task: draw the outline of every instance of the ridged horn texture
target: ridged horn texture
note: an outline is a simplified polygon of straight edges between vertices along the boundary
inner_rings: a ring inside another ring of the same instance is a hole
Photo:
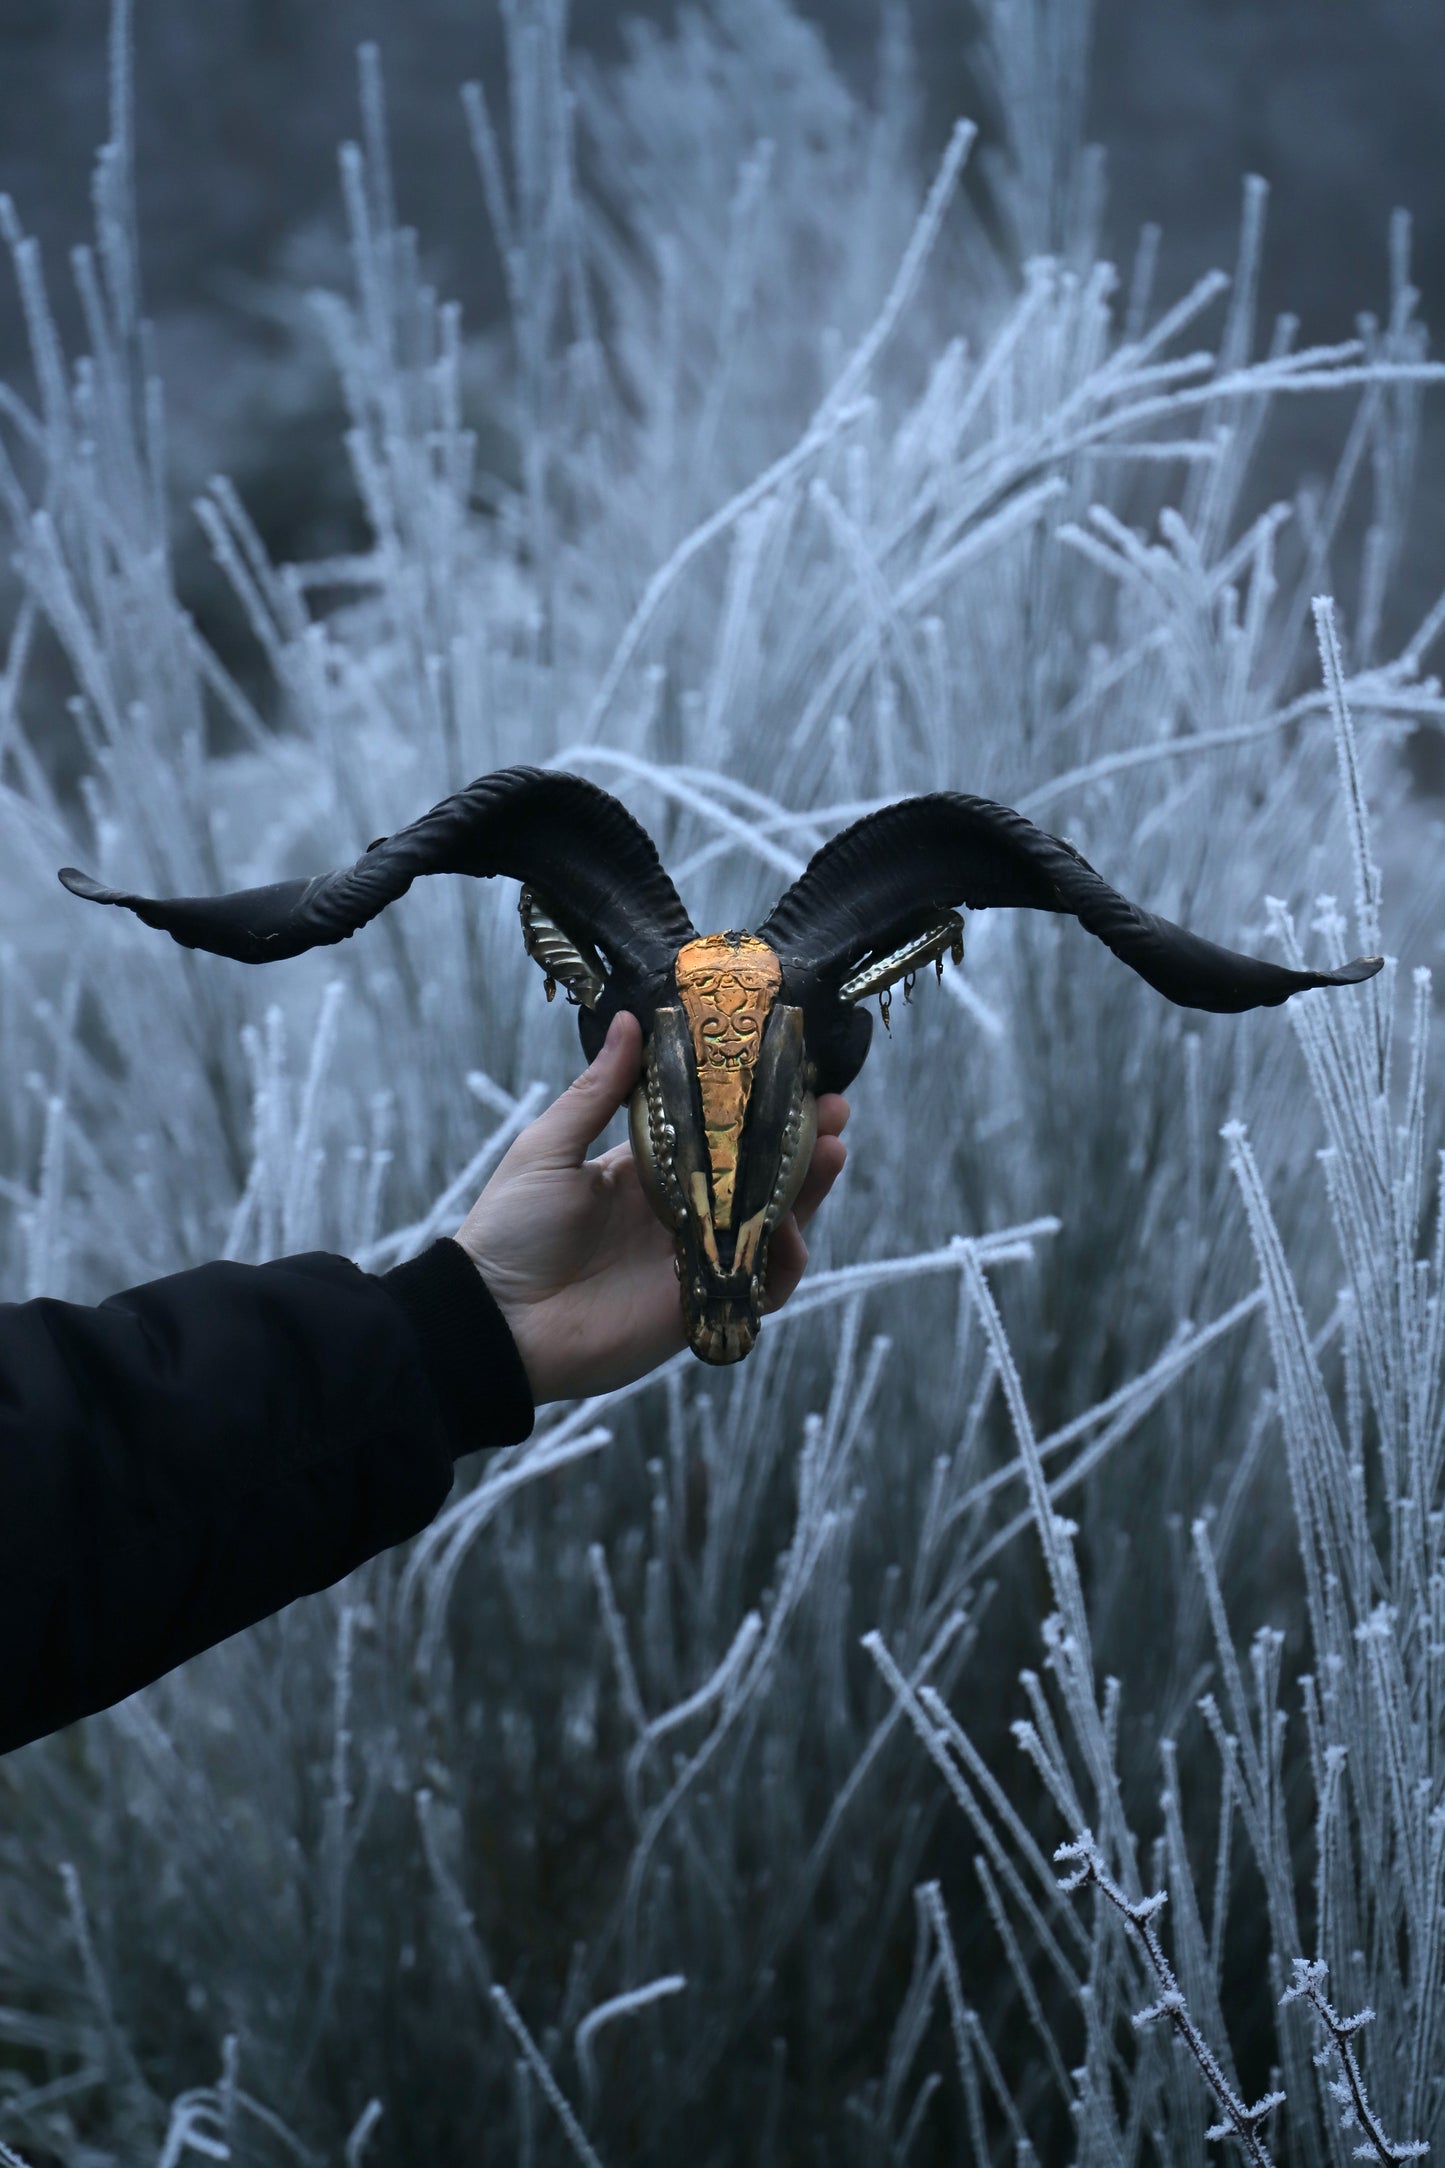
[[[1108,884],[1073,847],[1003,804],[964,794],[937,793],[901,801],[851,825],[819,850],[756,933],[780,951],[793,999],[802,1000],[819,1060],[819,1089],[838,1088],[845,1069],[849,1081],[861,1056],[838,1015],[838,987],[861,958],[892,948],[923,931],[950,907],[1024,907],[1072,915],[1162,995],[1179,1005],[1223,1013],[1279,1004],[1300,990],[1357,983],[1381,969],[1382,958],[1358,958],[1335,972],[1301,972],[1223,948],[1133,904]]]
[[[375,842],[349,868],[214,897],[157,900],[105,887],[72,867],[58,875],[68,890],[89,900],[125,906],[181,944],[254,964],[285,959],[347,938],[402,896],[421,875],[459,873],[485,879],[504,874],[534,888],[560,926],[604,950],[612,968],[606,1000],[598,1006],[602,1035],[614,1007],[650,1007],[680,945],[696,933],[646,831],[613,795],[575,775],[519,765],[486,775],[439,803],[409,826]]]

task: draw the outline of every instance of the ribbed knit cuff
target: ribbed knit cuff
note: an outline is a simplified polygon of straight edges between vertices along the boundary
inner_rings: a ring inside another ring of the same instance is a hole
[[[506,1320],[469,1256],[453,1239],[443,1237],[421,1255],[377,1277],[409,1315],[451,1440],[454,1459],[470,1451],[520,1442],[532,1432],[536,1412],[524,1365]]]

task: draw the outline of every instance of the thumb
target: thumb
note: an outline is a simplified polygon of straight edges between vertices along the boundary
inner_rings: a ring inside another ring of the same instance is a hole
[[[531,1125],[529,1159],[555,1165],[580,1166],[590,1145],[603,1132],[621,1106],[625,1104],[637,1080],[641,1051],[641,1027],[635,1015],[621,1010],[612,1019],[603,1045],[592,1062]]]

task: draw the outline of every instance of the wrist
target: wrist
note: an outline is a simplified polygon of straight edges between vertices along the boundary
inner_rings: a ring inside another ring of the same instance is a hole
[[[423,1253],[381,1276],[381,1283],[408,1314],[426,1373],[452,1439],[454,1458],[485,1440],[493,1445],[520,1442],[533,1428],[535,1405],[530,1376],[511,1325],[465,1247],[453,1240],[439,1240]]]
[[[555,1396],[547,1389],[545,1367],[536,1348],[527,1304],[509,1304],[489,1289],[511,1336],[528,1383],[534,1406],[539,1407]]]
[[[490,1270],[483,1259],[465,1238],[465,1230],[460,1230],[452,1239],[467,1257],[490,1300],[506,1327],[525,1375],[534,1406],[540,1406],[553,1395],[544,1390],[541,1370],[528,1328],[529,1305],[507,1294],[504,1274]]]

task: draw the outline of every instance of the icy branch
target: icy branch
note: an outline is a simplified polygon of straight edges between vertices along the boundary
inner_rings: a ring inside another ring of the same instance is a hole
[[[635,1989],[621,1993],[594,2007],[576,2028],[575,2048],[588,2101],[595,2099],[596,2087],[595,2060],[592,2053],[592,2041],[602,2028],[620,2018],[629,2016],[685,1989],[687,1982],[685,1975],[673,1974],[658,1978]]]
[[[1160,1986],[1159,1998],[1132,2018],[1136,2028],[1166,2018],[1193,2057],[1209,2089],[1223,2112],[1223,2120],[1205,2132],[1209,2141],[1235,2135],[1257,2168],[1271,2168],[1271,2159],[1260,2133],[1267,2118],[1286,2098],[1282,2091],[1268,2093],[1247,2107],[1228,2083],[1216,2057],[1192,2019],[1174,1973],[1162,1949],[1153,1921],[1168,1900],[1163,1890],[1139,1901],[1131,1901],[1109,1874],[1089,1832],[1085,1831],[1072,1843],[1058,1847],[1053,1858],[1061,1864],[1074,1863],[1074,1872],[1061,1880],[1060,1888],[1067,1893],[1092,1883],[1133,1929]]]
[[[1300,1999],[1307,2000],[1320,2019],[1329,2041],[1316,2058],[1317,2067],[1326,2068],[1332,2052],[1338,2057],[1343,2076],[1329,2082],[1328,2091],[1341,2108],[1341,2129],[1362,2129],[1368,2142],[1355,2148],[1354,2158],[1389,2164],[1422,2158],[1430,2152],[1428,2141],[1391,2142],[1386,2136],[1369,2103],[1354,2047],[1354,2036],[1373,2020],[1375,2012],[1368,2006],[1348,2018],[1341,2018],[1323,1992],[1329,1971],[1323,1961],[1297,1958],[1293,1961],[1294,1981],[1280,1999],[1281,2006]]]
[[[491,1988],[492,1999],[558,2118],[572,2150],[586,2168],[603,2168],[603,2164],[584,2133],[576,2116],[506,1990],[499,1983]]]

